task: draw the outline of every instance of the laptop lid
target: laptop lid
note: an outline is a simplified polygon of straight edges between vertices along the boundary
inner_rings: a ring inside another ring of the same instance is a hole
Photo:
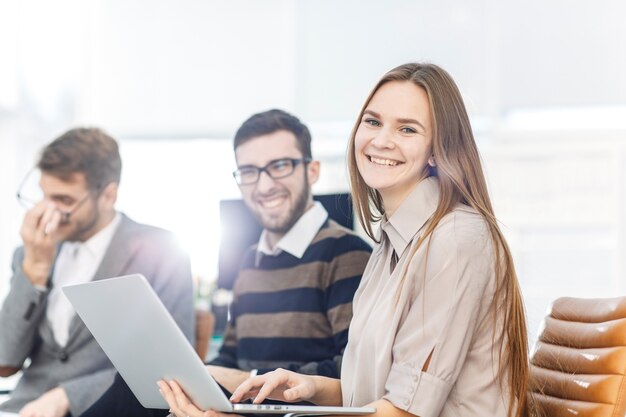
[[[223,392],[152,288],[141,273],[63,287],[64,293],[94,337],[139,401],[145,408],[170,408],[159,392],[156,382],[161,379],[177,381],[193,402],[203,409],[212,409],[224,412],[251,412],[263,414],[305,413],[309,415],[332,414],[348,415],[369,414],[376,411],[370,407],[325,407],[311,406],[232,404]]]
[[[232,406],[208,371],[195,351],[147,281],[141,274],[130,275],[63,287],[63,291],[80,317],[142,405],[147,408],[170,408],[159,392],[156,382],[161,379],[178,381],[192,400],[201,407],[214,409],[220,411],[232,411]]]

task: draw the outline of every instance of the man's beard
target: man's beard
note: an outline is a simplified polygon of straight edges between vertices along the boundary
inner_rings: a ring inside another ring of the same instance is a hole
[[[75,229],[71,231],[65,239],[63,239],[64,241],[75,242],[79,241],[81,242],[85,241],[84,237],[89,234],[98,222],[100,217],[100,213],[97,205],[93,208],[92,216],[86,220],[86,223],[78,222],[74,223]],[[72,222],[71,216],[68,223],[69,226]]]
[[[263,222],[262,218],[259,219],[264,229],[276,234],[286,234],[295,224],[305,212],[308,199],[309,190],[305,186],[295,200],[293,206],[284,221],[278,224],[271,224],[268,222]]]

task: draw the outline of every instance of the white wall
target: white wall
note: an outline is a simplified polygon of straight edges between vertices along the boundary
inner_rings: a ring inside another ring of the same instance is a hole
[[[623,52],[626,39],[626,27],[623,23],[623,18],[626,14],[626,2],[619,0],[601,0],[592,2],[564,0],[549,1],[531,0],[527,1],[505,1],[500,3],[500,22],[502,26],[500,42],[501,65],[502,69],[499,81],[501,90],[500,97],[502,108],[555,106],[624,105],[626,96],[626,84],[623,79],[626,68],[626,56]]]
[[[625,265],[620,256],[625,252],[624,161],[626,90],[626,54],[622,53],[626,42],[626,3],[621,0],[556,0],[552,1],[526,0],[427,1],[423,0],[182,0],[175,2],[163,0],[4,0],[0,5],[0,208],[0,271],[7,271],[12,248],[19,242],[18,231],[22,213],[13,196],[20,178],[33,162],[36,151],[61,131],[78,123],[100,125],[122,140],[127,157],[120,205],[139,219],[177,229],[182,212],[189,220],[213,213],[205,198],[215,180],[206,168],[217,159],[226,171],[230,156],[228,143],[217,145],[209,152],[202,141],[229,140],[240,122],[253,112],[279,106],[295,113],[311,125],[316,141],[315,150],[331,167],[319,190],[345,189],[346,181],[341,169],[346,139],[356,113],[372,85],[384,71],[406,61],[433,61],[448,69],[459,84],[475,124],[498,211],[514,251],[533,320],[543,314],[547,300],[563,293],[610,295],[626,292]],[[198,169],[168,172],[159,161],[175,147],[177,156],[199,165]],[[160,195],[182,200],[162,218],[144,208]],[[158,168],[158,182],[151,183],[136,174],[139,163],[147,177]],[[180,225],[183,241],[193,241],[191,228]],[[176,147],[176,141],[196,139],[198,144]],[[153,143],[140,159],[131,155]],[[135,193],[144,183],[149,192]]]
[[[78,121],[98,123],[123,136],[196,136],[200,135],[225,136],[243,119],[254,112],[271,107],[292,108],[294,99],[294,25],[293,2],[286,0],[234,0],[173,2],[164,0],[150,1],[111,1],[101,0],[87,13],[92,24],[87,30],[89,42],[85,55],[87,64],[79,97],[81,108],[77,115]]]
[[[539,324],[551,300],[563,296],[586,297],[613,297],[626,294],[626,260],[623,255],[626,248],[626,129],[593,129],[593,141],[588,141],[590,131],[583,132],[565,127],[557,130],[514,130],[502,129],[491,133],[498,138],[481,148],[496,213],[512,250],[526,303],[531,337],[535,337]]]
[[[317,120],[353,118],[369,89],[383,72],[398,64],[408,61],[429,61],[440,64],[454,76],[465,96],[470,112],[476,115],[496,116],[517,107],[536,107],[625,104],[626,90],[623,75],[626,71],[626,56],[623,52],[626,41],[626,26],[622,23],[626,12],[626,2],[619,0],[602,0],[591,2],[566,0],[554,1],[509,1],[486,0],[399,1],[355,0],[345,1],[320,0],[297,2],[298,30],[297,66],[298,110]]]
[[[626,14],[626,3],[619,0],[599,0],[593,3],[569,0],[549,1],[444,0],[436,2],[400,0],[382,2],[375,0],[265,0],[187,0],[176,2],[161,0],[96,0],[88,2],[65,0],[52,4],[39,0],[19,2],[19,66],[26,91],[41,109],[58,108],[70,113],[74,122],[101,124],[117,135],[128,137],[226,136],[250,113],[270,107],[282,107],[296,112],[308,121],[321,123],[351,120],[376,79],[390,67],[411,60],[439,62],[452,73],[464,93],[471,114],[496,117],[514,108],[623,104],[626,91],[621,75],[626,73],[626,54],[620,53],[626,39],[626,28],[619,19]]]

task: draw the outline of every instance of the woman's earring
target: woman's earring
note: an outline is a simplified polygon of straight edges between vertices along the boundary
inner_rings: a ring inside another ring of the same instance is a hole
[[[435,159],[434,155],[433,155],[428,159],[428,163],[431,167],[435,167],[436,166]]]

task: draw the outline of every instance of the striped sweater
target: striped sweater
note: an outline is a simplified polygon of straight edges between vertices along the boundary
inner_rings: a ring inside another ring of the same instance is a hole
[[[231,317],[225,332],[224,343],[217,357],[210,364],[246,370],[258,369],[261,374],[279,367],[306,374],[312,374],[338,378],[341,365],[341,358],[348,339],[348,328],[352,315],[352,300],[371,251],[369,245],[351,231],[327,219],[300,259],[284,251],[276,256],[262,255],[255,266],[256,246],[251,247],[243,258],[240,270],[233,289],[234,297],[231,306]]]

